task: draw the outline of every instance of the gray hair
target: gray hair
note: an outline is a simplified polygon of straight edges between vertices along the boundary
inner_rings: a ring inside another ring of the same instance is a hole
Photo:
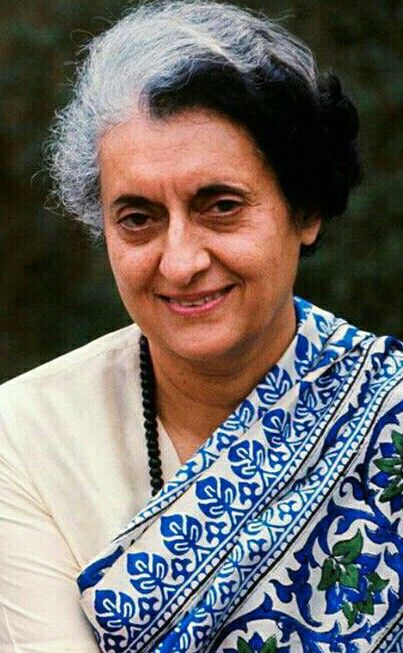
[[[87,226],[94,236],[102,233],[102,214],[99,196],[98,144],[106,129],[130,119],[136,109],[150,110],[150,97],[156,92],[172,87],[172,79],[180,89],[200,66],[210,65],[229,67],[243,75],[265,66],[265,62],[278,62],[305,80],[305,84],[316,94],[318,75],[313,57],[309,49],[276,23],[264,17],[228,4],[214,2],[178,0],[174,2],[152,2],[133,9],[112,27],[89,43],[85,60],[79,68],[72,99],[66,108],[57,114],[51,133],[49,148],[50,172],[53,183],[52,195],[60,206]]]

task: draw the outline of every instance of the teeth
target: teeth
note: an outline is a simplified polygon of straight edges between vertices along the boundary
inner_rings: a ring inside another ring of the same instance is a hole
[[[208,295],[196,300],[191,301],[175,299],[170,299],[170,302],[177,304],[184,307],[194,307],[201,306],[216,299],[222,295],[225,291],[219,291],[213,294]]]

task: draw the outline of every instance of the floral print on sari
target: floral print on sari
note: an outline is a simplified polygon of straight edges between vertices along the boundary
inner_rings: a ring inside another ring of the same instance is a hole
[[[398,512],[402,502],[402,401],[398,401],[398,385],[403,373],[401,345],[392,338],[374,338],[302,300],[295,299],[299,330],[287,351],[235,411],[100,556],[87,567],[79,577],[83,608],[93,627],[101,651],[205,652],[244,653],[357,653],[383,651],[398,653],[403,645],[403,631],[399,624],[403,570]]]

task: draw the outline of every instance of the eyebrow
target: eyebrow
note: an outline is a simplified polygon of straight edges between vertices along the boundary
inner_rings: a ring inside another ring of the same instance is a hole
[[[113,208],[118,208],[125,205],[130,206],[134,206],[142,208],[149,208],[154,206],[159,205],[159,203],[155,203],[143,196],[129,193],[120,195],[112,201],[111,206]]]
[[[218,194],[225,193],[235,193],[239,195],[248,196],[250,193],[244,189],[237,186],[226,184],[212,184],[199,188],[195,195],[195,198],[207,198]]]
[[[233,193],[247,197],[250,197],[250,193],[244,189],[237,186],[226,184],[209,184],[198,189],[193,198],[193,202],[199,199],[206,199],[222,193]],[[164,206],[161,203],[152,201],[141,195],[127,193],[118,196],[111,204],[111,208],[118,208],[122,206],[129,206],[147,209]]]

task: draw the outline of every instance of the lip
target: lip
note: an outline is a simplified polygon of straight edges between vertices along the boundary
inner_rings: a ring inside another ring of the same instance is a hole
[[[192,293],[172,295],[159,295],[169,310],[176,315],[187,316],[198,316],[210,312],[220,305],[225,302],[228,296],[234,287],[234,283],[227,286],[196,293]],[[181,302],[197,302],[211,296],[212,300],[204,301],[201,305],[184,306]]]

